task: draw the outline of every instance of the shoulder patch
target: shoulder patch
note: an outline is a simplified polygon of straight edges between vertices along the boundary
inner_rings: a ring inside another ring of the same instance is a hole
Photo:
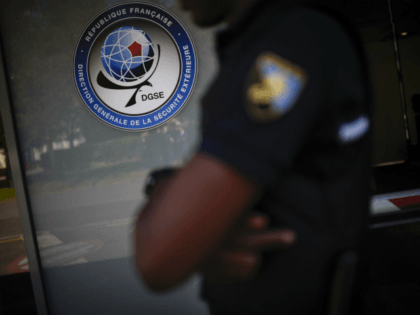
[[[249,116],[254,120],[261,123],[273,121],[283,116],[293,108],[308,82],[308,76],[302,68],[283,58],[273,53],[268,52],[262,54],[258,57],[251,70],[248,81],[246,93],[246,109]]]

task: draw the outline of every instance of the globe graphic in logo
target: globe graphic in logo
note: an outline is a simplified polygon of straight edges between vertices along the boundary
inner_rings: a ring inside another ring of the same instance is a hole
[[[125,26],[117,29],[108,35],[102,46],[101,57],[103,65],[108,74],[120,82],[133,82],[141,79],[151,70],[155,55],[154,47],[150,39],[146,33],[137,28]]]

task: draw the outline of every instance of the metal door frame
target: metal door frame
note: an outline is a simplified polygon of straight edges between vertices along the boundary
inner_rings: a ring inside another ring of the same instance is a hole
[[[48,310],[42,274],[42,269],[39,249],[37,243],[32,213],[30,205],[23,165],[22,155],[19,149],[15,117],[13,110],[8,80],[5,56],[3,52],[3,44],[0,31],[0,104],[1,114],[3,121],[6,140],[8,151],[8,162],[9,162],[16,194],[20,221],[24,239],[33,291],[38,315],[48,315]]]

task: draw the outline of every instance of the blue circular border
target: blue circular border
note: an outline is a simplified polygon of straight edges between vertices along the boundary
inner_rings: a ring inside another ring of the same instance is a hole
[[[153,4],[138,2],[130,2],[113,6],[99,13],[87,26],[80,37],[76,48],[74,62],[74,77],[76,86],[83,101],[94,115],[103,122],[120,130],[133,131],[142,131],[151,129],[159,126],[167,122],[177,114],[178,114],[187,102],[195,85],[197,72],[197,63],[194,45],[186,29],[174,15],[162,8]],[[140,18],[147,19],[158,24],[171,34],[177,44],[181,58],[181,76],[177,87],[171,99],[158,109],[149,114],[134,116],[124,115],[116,112],[110,109],[99,100],[90,84],[87,66],[90,50],[98,35],[101,34],[102,30],[93,32],[92,28],[99,23],[103,29],[117,21],[129,18]],[[136,9],[131,13],[129,8],[135,8],[144,9],[144,11],[149,10],[156,13],[153,18],[151,15],[136,13]],[[165,16],[169,21],[165,24],[160,20],[155,18],[158,14]],[[189,60],[184,50],[189,50]],[[182,84],[188,83],[187,88]],[[118,10],[121,15],[116,15]],[[110,14],[115,13],[115,18]],[[86,37],[90,37],[89,42]],[[168,25],[170,20],[172,24]],[[190,76],[188,79],[186,75]],[[189,73],[186,72],[190,69]]]

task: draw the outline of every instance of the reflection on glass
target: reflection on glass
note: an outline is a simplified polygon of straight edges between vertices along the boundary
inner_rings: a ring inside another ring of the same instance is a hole
[[[391,72],[383,72],[381,79],[378,75],[375,80],[384,85],[389,78],[396,78],[400,92],[400,99],[403,95],[405,106],[404,113],[396,113],[403,109],[402,102],[396,100],[389,106],[384,101],[377,108],[377,124],[384,126],[375,139],[375,145],[380,144],[380,151],[388,153],[394,148],[401,152],[407,151],[406,155],[400,155],[401,159],[395,154],[393,159],[388,159],[387,163],[382,163],[373,169],[376,186],[376,190],[372,202],[372,212],[378,214],[420,209],[420,205],[418,201],[420,194],[420,181],[420,156],[418,130],[418,113],[420,109],[418,100],[420,92],[420,66],[420,59],[419,55],[420,47],[419,30],[420,32],[419,5],[411,2],[392,1],[390,6],[395,29],[396,42],[394,44],[394,68],[399,70],[401,75],[395,70]],[[407,117],[407,132],[409,136],[409,141],[398,140],[394,137],[398,130],[395,121],[402,118]],[[393,33],[382,37],[382,42],[389,42],[394,39]],[[378,60],[382,55],[378,53],[374,55]],[[383,93],[378,95],[379,98],[387,94]],[[398,49],[398,55],[395,50],[396,45]],[[392,86],[395,90],[395,81]],[[384,109],[389,107],[388,112]],[[389,25],[393,25],[390,20]]]
[[[0,149],[0,169],[6,169],[7,165],[6,164],[6,156],[5,151],[4,149]]]

